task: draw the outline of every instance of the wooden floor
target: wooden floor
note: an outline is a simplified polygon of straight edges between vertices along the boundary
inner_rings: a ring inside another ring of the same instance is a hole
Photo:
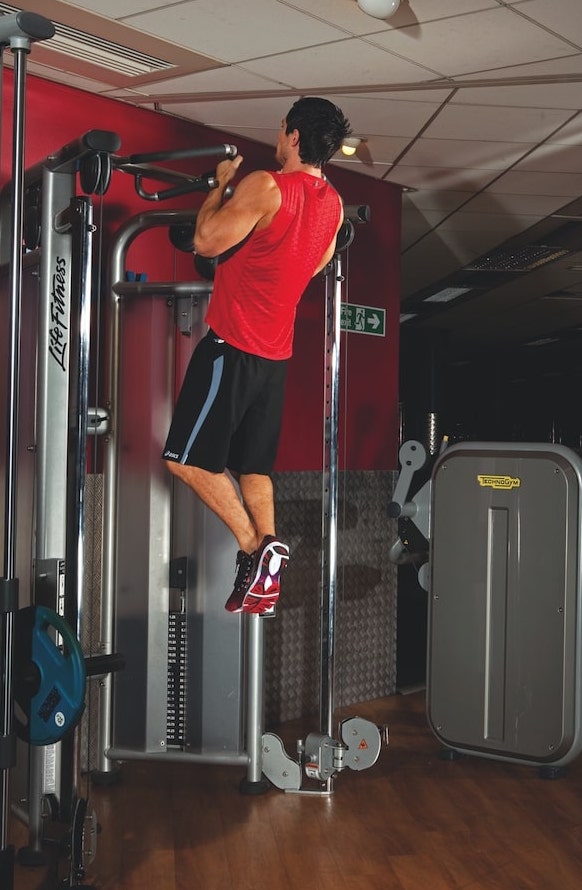
[[[566,775],[556,780],[542,780],[535,768],[471,757],[448,763],[439,758],[440,745],[427,728],[422,692],[368,703],[341,716],[357,714],[390,727],[390,744],[374,767],[359,773],[347,769],[336,778],[334,794],[329,798],[287,794],[274,789],[259,798],[239,794],[240,768],[128,762],[123,768],[123,782],[114,788],[94,788],[90,797],[101,826],[96,857],[84,881],[102,890],[363,890],[578,890],[582,887],[582,757],[569,766]],[[15,890],[53,889],[44,872],[16,865]],[[300,728],[287,726],[278,730],[291,754]],[[25,842],[21,825],[13,822],[13,843]]]

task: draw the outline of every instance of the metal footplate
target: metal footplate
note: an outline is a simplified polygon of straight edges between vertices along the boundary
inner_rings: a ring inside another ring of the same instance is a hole
[[[382,737],[387,738],[387,731],[382,732],[373,722],[357,717],[353,717],[340,722],[340,742],[323,733],[310,733],[303,743],[301,739],[298,743],[299,763],[288,756],[279,737],[271,733],[264,734],[262,738],[263,748],[263,774],[275,787],[288,791],[300,791],[302,783],[302,766],[307,778],[322,782],[326,782],[347,767],[354,770],[367,769],[375,764],[379,756],[382,744]]]

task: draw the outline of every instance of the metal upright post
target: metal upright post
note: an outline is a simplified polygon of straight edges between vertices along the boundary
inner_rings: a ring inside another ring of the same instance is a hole
[[[49,20],[31,13],[20,12],[0,18],[0,49],[10,46],[14,56],[14,98],[12,156],[12,219],[9,288],[9,324],[7,384],[7,419],[5,505],[4,568],[1,589],[3,682],[0,748],[1,783],[0,802],[0,885],[7,890],[13,887],[14,857],[13,850],[8,844],[8,770],[15,764],[16,754],[13,727],[13,654],[14,614],[18,607],[18,580],[15,576],[16,548],[17,461],[19,407],[18,398],[18,386],[20,363],[20,319],[22,276],[23,213],[26,58],[32,41],[50,39],[56,30]]]
[[[260,794],[268,790],[269,784],[263,777],[262,768],[263,693],[264,687],[264,619],[259,615],[247,615],[247,664],[246,745],[248,756],[247,776],[241,783],[241,792],[252,794]]]
[[[332,270],[326,278],[326,317],[324,383],[324,440],[322,516],[322,586],[321,609],[321,676],[320,699],[320,728],[322,733],[332,736],[334,712],[334,681],[337,551],[338,458],[339,372],[340,342],[341,285],[343,281],[341,257],[337,252],[332,263]]]

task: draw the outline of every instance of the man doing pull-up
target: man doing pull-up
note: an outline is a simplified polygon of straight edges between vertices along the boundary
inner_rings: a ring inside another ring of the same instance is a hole
[[[280,575],[289,558],[289,547],[276,537],[272,469],[275,461],[281,424],[287,363],[291,356],[297,305],[308,283],[333,257],[337,233],[343,221],[342,200],[323,175],[322,168],[351,130],[341,110],[326,99],[309,97],[297,100],[283,121],[276,146],[276,159],[282,168],[278,172],[254,171],[240,181],[232,197],[224,201],[224,192],[244,160],[241,156],[218,163],[216,171],[217,188],[209,192],[198,213],[194,241],[195,253],[214,258],[238,245],[238,249],[217,265],[206,321],[210,329],[194,351],[183,382],[163,454],[171,472],[190,487],[228,526],[239,545],[234,589],[226,604],[227,611],[272,614],[280,593]],[[240,497],[230,476],[238,481]]]

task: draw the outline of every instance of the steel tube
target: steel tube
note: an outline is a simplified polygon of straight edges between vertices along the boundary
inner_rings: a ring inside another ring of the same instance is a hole
[[[256,784],[262,780],[262,738],[263,702],[264,646],[264,630],[263,619],[258,615],[249,614],[247,618],[247,651],[248,655],[247,676],[247,714],[246,747],[248,756],[247,782]]]
[[[339,405],[340,327],[342,270],[341,257],[339,253],[334,257],[332,270],[326,278],[326,318],[324,384],[324,440],[322,518],[322,580],[321,603],[321,671],[320,706],[320,730],[329,736],[333,735],[335,660],[336,591],[337,577],[337,516],[338,494],[338,427]]]
[[[16,520],[18,453],[18,425],[19,407],[18,386],[20,363],[20,322],[21,300],[23,220],[25,99],[27,48],[19,48],[14,51],[14,117],[12,171],[13,175],[13,187],[9,290],[10,307],[9,330],[9,361],[7,387],[7,423],[5,501],[4,578],[9,581],[15,579],[16,545]],[[7,611],[3,617],[3,671],[4,677],[2,719],[2,735],[6,738],[11,737],[13,730],[13,675],[14,613]],[[0,832],[2,849],[6,848],[9,812],[8,770],[3,769],[1,773],[1,792],[0,796],[1,816]]]

